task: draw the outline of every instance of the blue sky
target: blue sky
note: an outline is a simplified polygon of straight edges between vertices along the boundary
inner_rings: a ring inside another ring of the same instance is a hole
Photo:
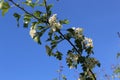
[[[120,51],[120,39],[119,39],[117,34],[120,30],[120,1],[118,0],[61,0],[58,2],[54,0],[50,0],[49,3],[54,3],[53,12],[58,14],[58,19],[62,19],[66,18],[70,20],[70,24],[63,27],[63,29],[66,28],[64,29],[71,27],[82,27],[84,30],[84,34],[89,37],[93,39],[94,45],[94,50],[95,54],[94,55],[101,63],[101,68],[97,68],[95,71],[97,72],[104,68],[108,75],[111,71],[111,65],[114,64],[118,63],[116,59],[116,53]],[[9,13],[8,13],[3,18],[0,14],[0,32],[1,36],[0,41],[0,80],[51,80],[56,77],[58,77],[57,70],[58,68],[59,70],[59,61],[56,61],[56,59],[51,57],[48,57],[46,54],[44,45],[45,45],[44,39],[43,41],[43,45],[39,45],[33,41],[29,35],[29,27],[28,29],[24,29],[21,24],[20,28],[17,28],[15,19],[14,19],[12,15],[14,11],[12,8]],[[75,75],[77,75],[74,70],[70,71],[71,70],[67,68],[64,63],[62,64],[65,66],[64,71],[65,75],[66,75],[73,80],[75,80],[74,74]],[[62,50],[66,49],[68,44],[66,45],[65,46],[63,42],[64,48],[63,46],[59,47]]]

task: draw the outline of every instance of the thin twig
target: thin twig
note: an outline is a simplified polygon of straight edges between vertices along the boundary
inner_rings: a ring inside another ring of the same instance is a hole
[[[23,11],[27,14],[28,14],[33,17],[39,21],[45,22],[46,24],[46,21],[44,21],[37,17],[32,14],[26,10],[18,4],[16,3],[12,0],[7,0],[10,1],[12,3],[17,7]]]
[[[46,11],[47,15],[46,13],[47,17],[47,23],[48,21],[48,17],[49,19],[48,15],[47,4],[46,0],[44,0]]]
[[[63,35],[61,31],[59,31],[59,34],[70,43],[71,46],[80,54],[81,54],[77,49],[72,42]]]

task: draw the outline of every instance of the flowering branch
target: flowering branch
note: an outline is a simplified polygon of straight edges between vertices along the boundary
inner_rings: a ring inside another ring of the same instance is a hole
[[[41,17],[40,15],[42,14],[38,11],[36,11],[36,14],[34,14],[30,13],[18,4],[16,3],[12,0],[7,0],[9,1],[15,5],[17,7],[26,13],[28,18],[27,18],[29,21],[27,23],[30,21],[31,17],[36,19],[39,22],[33,22],[30,30],[30,34],[32,38],[36,40],[36,41],[40,43],[39,40],[40,36],[42,36],[42,35],[48,27],[46,29],[45,26],[40,26],[39,28],[40,32],[37,32],[36,29],[36,25],[41,24],[41,22],[44,23],[51,28],[52,33],[50,33],[50,36],[52,36],[53,32],[58,32],[60,36],[62,36],[65,40],[69,41],[68,42],[79,55],[75,60],[77,61],[77,64],[81,63],[83,68],[83,71],[86,71],[87,73],[86,75],[85,73],[81,75],[86,76],[87,76],[88,80],[92,75],[92,79],[96,80],[95,74],[92,72],[92,68],[97,64],[98,65],[97,61],[95,64],[93,61],[93,65],[88,61],[92,59],[94,61],[95,61],[94,58],[90,58],[82,56],[82,50],[85,50],[89,56],[92,52],[91,48],[92,49],[93,48],[92,41],[92,40],[87,38],[87,39],[85,42],[84,40],[82,44],[81,41],[77,38],[80,38],[85,39],[84,35],[83,37],[81,31],[78,27],[78,29],[70,29],[70,35],[76,36],[74,37],[75,39],[75,43],[76,45],[73,44],[60,30],[62,26],[62,23],[67,23],[66,19],[65,21],[59,21],[59,23],[56,19],[56,14],[55,14],[51,17],[50,17],[51,15],[49,10],[50,6],[48,6],[46,0],[44,0],[44,6],[46,10],[46,14],[45,14]],[[62,55],[59,51],[55,52],[58,54],[53,54],[52,51],[57,44],[57,40],[59,42],[58,40],[61,38],[57,36],[55,36],[56,40],[51,40],[51,42],[52,48],[51,48],[48,46],[46,46],[46,47],[48,51],[49,56],[53,55],[54,56],[60,60],[61,60],[61,55]],[[72,65],[74,64],[71,64],[75,62],[70,59],[68,59],[69,62],[67,63],[71,62],[71,63],[67,65],[70,67]],[[70,58],[72,54],[73,55],[72,57],[76,55],[74,55],[70,52],[72,51],[70,50],[67,55],[70,55]],[[16,17],[18,18],[19,16],[17,13]],[[91,64],[91,67],[89,67],[90,65],[88,64]],[[81,47],[85,46],[84,47],[84,48]],[[79,61],[78,59],[79,56]],[[76,64],[75,66],[77,66]]]

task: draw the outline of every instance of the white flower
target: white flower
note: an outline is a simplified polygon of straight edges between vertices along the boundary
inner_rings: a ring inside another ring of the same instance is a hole
[[[54,26],[51,27],[51,28],[54,33],[56,31],[56,27]]]
[[[56,22],[57,18],[56,19],[57,14],[52,14],[54,15],[50,17],[49,20],[50,25],[51,25]]]
[[[52,14],[54,15],[49,18],[49,23],[52,30],[54,32],[58,29],[59,29],[63,26],[58,22],[57,21],[57,17],[56,19],[57,14]]]
[[[31,27],[30,32],[29,33],[32,38],[34,38],[35,37],[37,32],[36,31],[36,30]]]
[[[83,30],[82,28],[76,28],[75,32],[78,33],[80,33],[81,34]]]
[[[93,42],[91,38],[89,38],[85,37],[86,48],[87,47],[93,47]]]
[[[56,23],[55,24],[56,28],[59,29],[63,26],[58,22]]]
[[[82,38],[83,29],[78,27],[78,28],[73,27],[71,28],[75,31],[75,35],[74,35],[76,39],[78,39]]]

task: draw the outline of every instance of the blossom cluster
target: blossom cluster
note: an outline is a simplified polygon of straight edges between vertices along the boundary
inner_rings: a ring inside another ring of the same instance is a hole
[[[78,27],[79,28],[72,27],[72,28],[75,32],[75,37],[76,39],[80,39],[82,37],[83,29]]]
[[[89,38],[85,37],[85,40],[84,40],[86,44],[86,47],[93,47],[93,42],[91,38]]]
[[[83,35],[83,29],[78,27],[77,28],[73,27],[71,28],[74,30],[75,34],[76,35],[74,35],[76,39],[81,39]],[[84,38],[84,42],[86,45],[84,46],[89,47],[93,47],[93,42],[91,38],[84,37],[86,38]]]
[[[59,29],[61,29],[62,25],[58,22],[57,21],[57,17],[56,19],[57,14],[53,14],[49,19],[49,23],[52,31],[54,32],[58,30]]]

